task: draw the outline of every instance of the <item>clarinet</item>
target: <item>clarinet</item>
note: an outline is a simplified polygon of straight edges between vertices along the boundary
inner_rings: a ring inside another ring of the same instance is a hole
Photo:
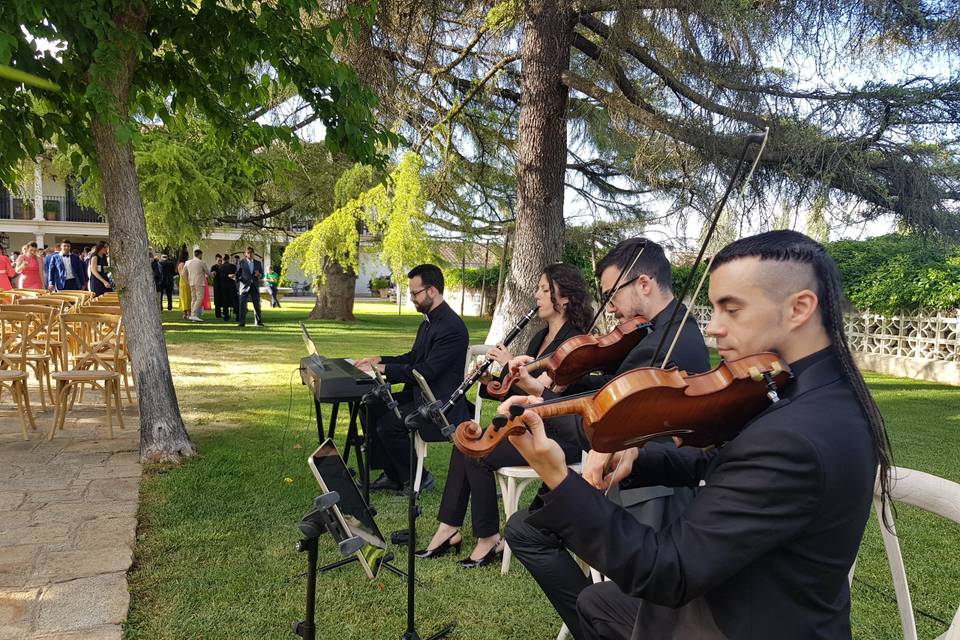
[[[461,384],[452,394],[446,403],[441,406],[441,412],[446,413],[469,389],[489,369],[494,360],[488,360],[481,365],[466,379]],[[502,341],[503,346],[507,346],[521,332],[534,316],[537,312],[539,306],[534,306],[518,322],[507,334]]]

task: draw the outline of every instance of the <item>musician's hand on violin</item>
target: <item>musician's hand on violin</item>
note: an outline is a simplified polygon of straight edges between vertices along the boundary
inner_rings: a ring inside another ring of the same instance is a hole
[[[604,485],[604,476],[606,472],[606,467],[608,462],[611,458],[612,454],[590,450],[582,469],[582,477],[590,484],[599,490],[605,490],[608,485]]]
[[[626,478],[632,473],[633,465],[639,454],[639,447],[633,447],[613,454],[606,466],[606,474],[603,479],[604,489],[614,484],[617,484]]]
[[[533,396],[542,396],[545,386],[536,379],[531,376],[530,372],[526,369],[526,365],[534,360],[532,357],[524,355],[515,357],[509,361],[509,366],[510,372],[517,376],[515,384],[522,390]]]
[[[486,355],[487,359],[496,361],[502,366],[508,365],[513,358],[513,356],[507,348],[502,344],[498,344],[488,351]]]
[[[544,424],[540,416],[528,409],[520,418],[529,430],[521,434],[507,437],[550,489],[556,488],[566,477],[568,472],[564,453],[559,444],[546,436]],[[514,404],[538,404],[543,399],[533,396],[515,396],[508,399],[497,408],[498,413],[509,414],[509,407]]]

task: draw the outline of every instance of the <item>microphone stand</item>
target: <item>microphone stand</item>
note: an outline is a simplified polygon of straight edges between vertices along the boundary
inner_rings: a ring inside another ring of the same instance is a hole
[[[408,521],[407,540],[408,566],[406,574],[407,582],[407,627],[400,640],[422,640],[415,629],[415,588],[416,584],[415,571],[416,528],[416,519],[420,511],[418,504],[419,494],[419,482],[417,478],[417,464],[416,439],[422,427],[440,418],[446,423],[445,417],[439,411],[440,404],[434,399],[433,395],[422,376],[414,369],[413,374],[430,402],[402,419],[409,432],[409,469]],[[397,418],[401,418],[397,402],[393,397],[389,386],[378,370],[374,365],[373,370],[378,383],[374,390],[364,396],[370,395],[384,402]],[[454,620],[426,640],[438,640],[446,636],[458,626]]]

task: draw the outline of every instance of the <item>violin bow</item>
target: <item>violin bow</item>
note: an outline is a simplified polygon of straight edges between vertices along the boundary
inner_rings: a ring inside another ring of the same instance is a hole
[[[769,126],[761,133],[755,133],[748,135],[734,172],[721,199],[718,203],[712,218],[710,226],[678,298],[678,302],[674,307],[666,327],[672,327],[679,308],[685,298],[697,269],[702,262],[705,251],[713,235],[724,208],[745,163],[747,153],[751,145],[760,143],[760,149],[741,187],[742,196],[758,164],[767,143],[769,135]],[[661,368],[666,368],[678,340],[681,331],[692,310],[692,303],[687,308],[682,320],[677,328],[672,342],[661,364]],[[650,361],[648,366],[653,367],[665,343],[669,330],[665,330]],[[714,257],[711,255],[707,268],[700,279],[692,299],[694,302],[705,281]]]

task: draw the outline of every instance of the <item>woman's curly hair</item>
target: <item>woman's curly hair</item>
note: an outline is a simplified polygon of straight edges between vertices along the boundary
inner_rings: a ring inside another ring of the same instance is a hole
[[[568,298],[568,303],[566,309],[567,319],[580,333],[585,333],[589,330],[593,315],[593,310],[585,280],[581,272],[574,267],[561,263],[556,263],[548,266],[542,271],[547,280],[554,309],[560,313],[564,310],[557,301],[557,295]]]

